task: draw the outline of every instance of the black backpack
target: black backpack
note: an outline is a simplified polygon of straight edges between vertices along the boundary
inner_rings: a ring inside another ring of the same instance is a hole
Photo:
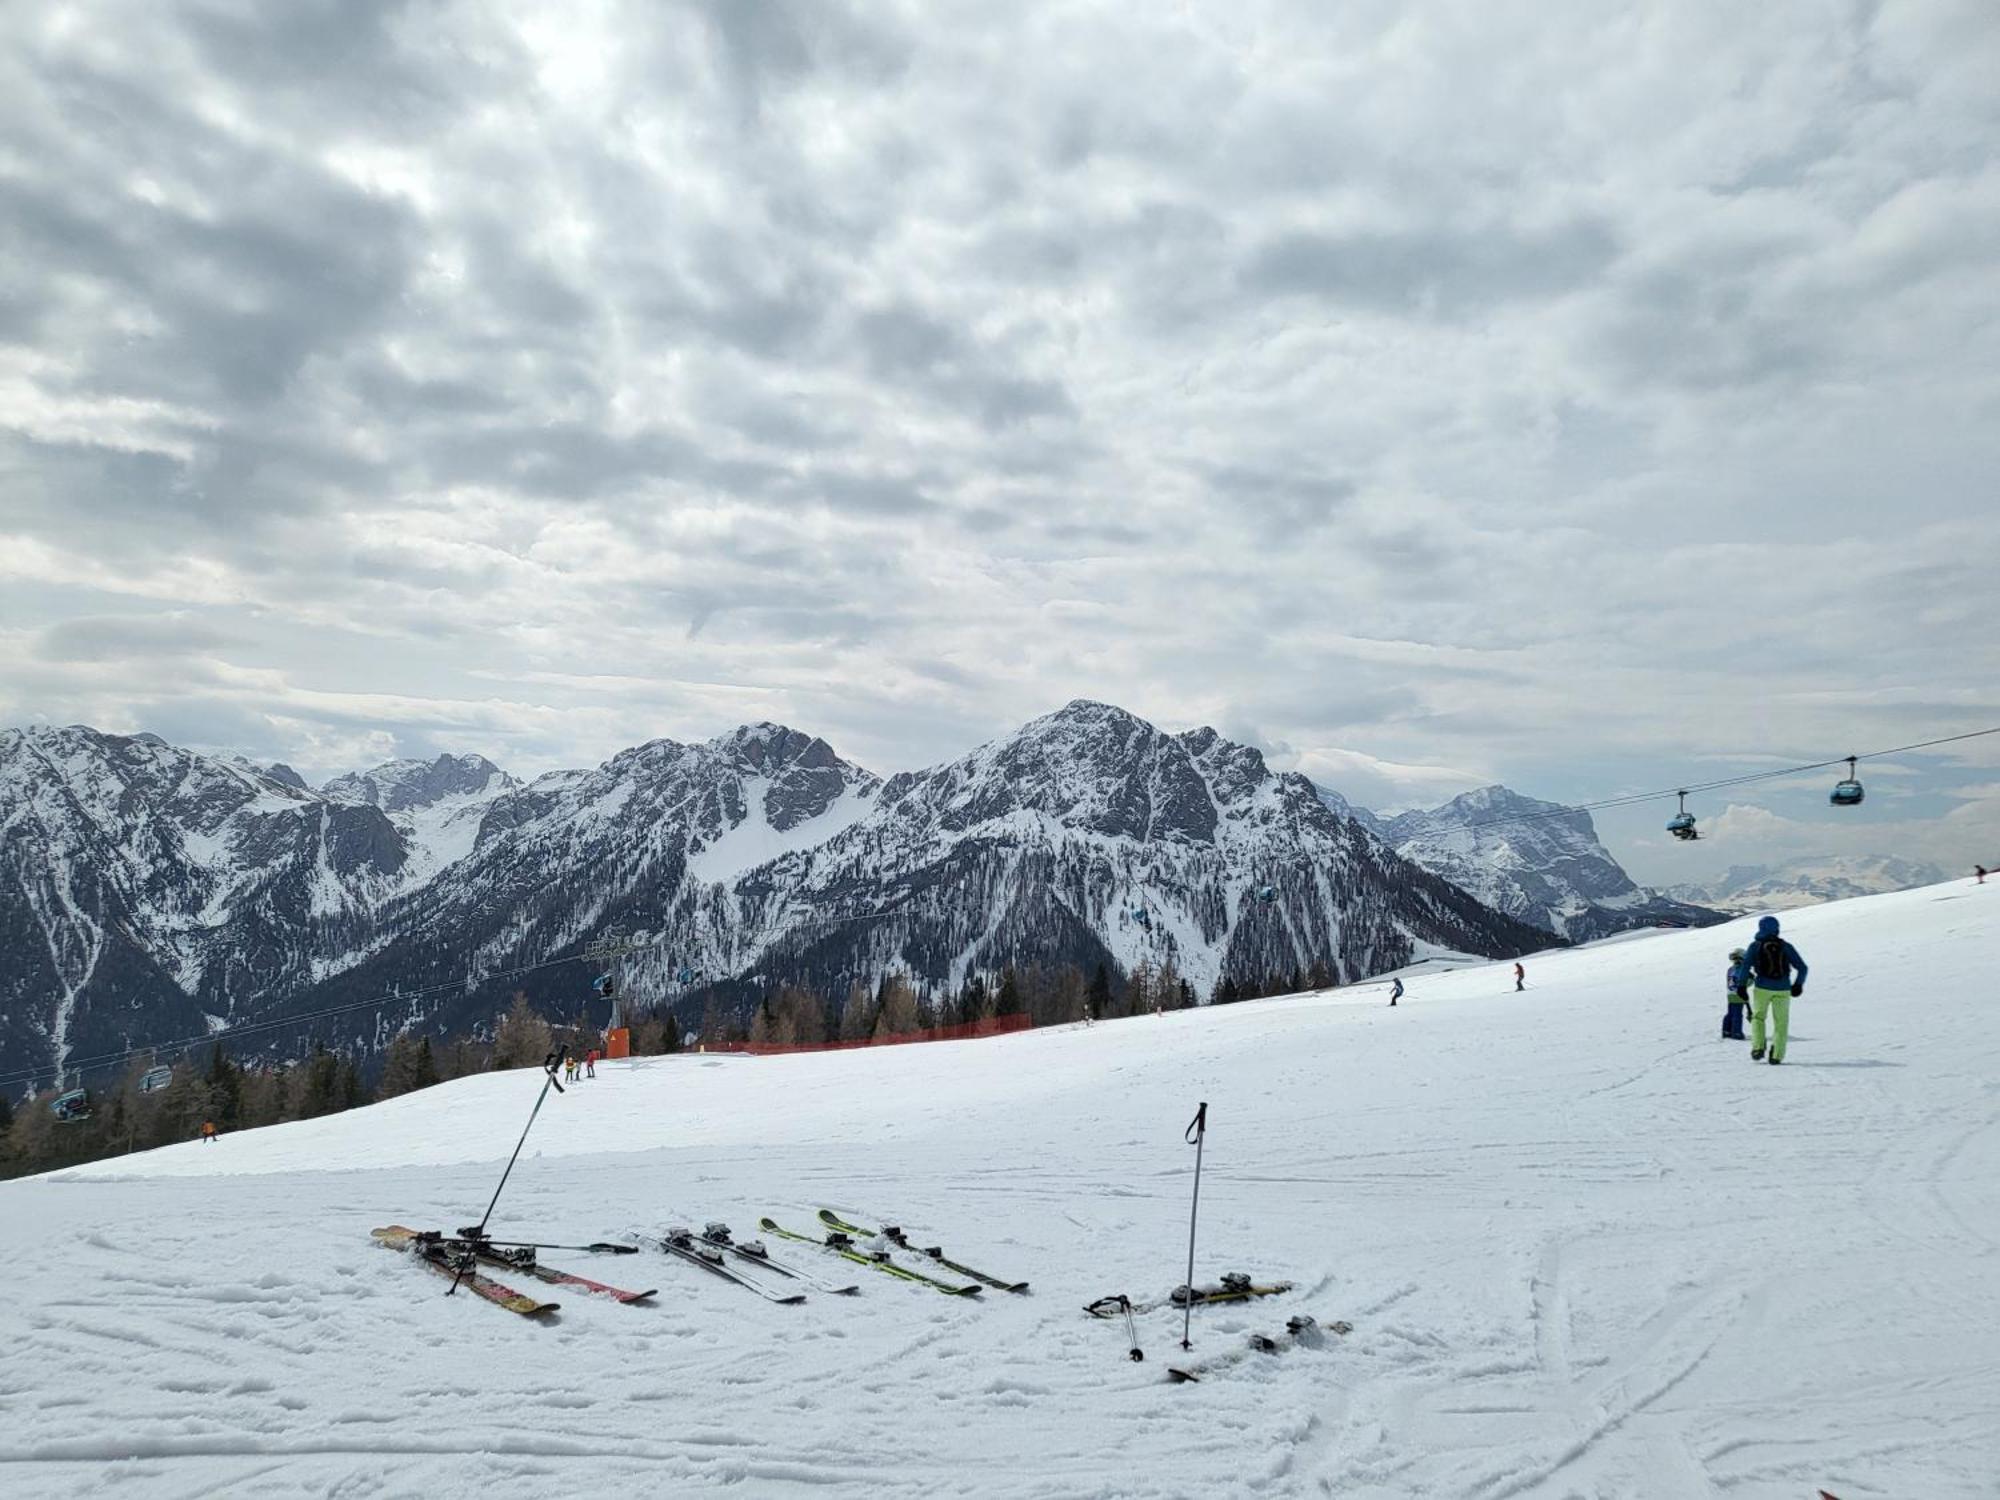
[[[1788,983],[1790,966],[1786,953],[1786,945],[1783,939],[1775,934],[1759,940],[1753,955],[1754,976],[1761,982],[1766,981],[1778,986]]]

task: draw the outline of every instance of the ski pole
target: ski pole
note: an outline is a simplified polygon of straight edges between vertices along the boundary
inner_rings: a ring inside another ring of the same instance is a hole
[[[1195,1237],[1206,1113],[1207,1105],[1205,1101],[1200,1104],[1196,1115],[1186,1131],[1184,1139],[1196,1146],[1197,1154],[1190,1218],[1190,1233],[1186,1284],[1188,1293],[1184,1317],[1183,1350],[1191,1349],[1190,1335],[1192,1307],[1194,1303],[1194,1263]]]
[[[640,1247],[601,1241],[584,1244],[557,1244],[542,1242],[496,1241],[482,1236],[477,1236],[482,1244],[497,1248],[518,1248],[545,1249],[605,1254],[637,1254]],[[469,1239],[474,1237],[468,1234],[463,1237]]]
[[[551,1086],[559,1093],[564,1091],[556,1076],[568,1051],[566,1044],[547,1054],[544,1064],[545,1083],[524,1129],[486,1211],[478,1225],[464,1232],[466,1238],[483,1238],[486,1225],[543,1103]]]

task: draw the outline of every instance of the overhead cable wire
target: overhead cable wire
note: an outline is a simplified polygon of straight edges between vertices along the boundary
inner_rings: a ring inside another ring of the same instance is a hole
[[[1559,818],[1578,813],[1634,805],[1787,777],[1846,765],[1851,761],[1867,761],[2000,733],[1997,726],[1849,756],[1838,756],[1826,760],[1671,787],[1660,790],[1623,795],[1560,807],[1544,812],[1522,814],[1470,823],[1464,826],[1473,829],[1504,826]]]

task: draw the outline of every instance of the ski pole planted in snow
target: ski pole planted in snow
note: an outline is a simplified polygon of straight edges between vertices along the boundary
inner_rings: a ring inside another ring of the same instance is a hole
[[[477,1225],[460,1231],[466,1239],[484,1239],[486,1227],[494,1208],[550,1088],[554,1088],[559,1093],[565,1092],[557,1078],[568,1051],[566,1044],[548,1054],[544,1061],[545,1083],[524,1129],[485,1213]]]
[[[1190,1218],[1190,1233],[1186,1285],[1192,1290],[1194,1283],[1194,1260],[1196,1224],[1207,1105],[1205,1101],[1200,1104],[1196,1115],[1185,1133],[1185,1140],[1195,1145],[1197,1153]],[[1195,1298],[1190,1294],[1184,1316],[1183,1350],[1191,1349],[1190,1337],[1192,1308]]]

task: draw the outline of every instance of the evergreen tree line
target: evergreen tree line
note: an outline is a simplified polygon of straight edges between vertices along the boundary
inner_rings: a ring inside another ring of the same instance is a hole
[[[18,1104],[0,1094],[0,1178],[27,1175],[196,1138],[208,1122],[220,1133],[335,1113],[483,1071],[539,1066],[560,1045],[579,1057],[602,1044],[602,1033],[580,1012],[551,1019],[518,990],[489,1035],[459,1034],[440,1040],[404,1031],[390,1043],[372,1080],[353,1057],[318,1043],[302,1062],[273,1066],[239,1063],[220,1042],[210,1049],[205,1067],[185,1057],[173,1065],[169,1082],[148,1092],[140,1083],[155,1067],[150,1057],[134,1061],[115,1087],[92,1089],[89,1119],[60,1123],[53,1114],[54,1089]],[[891,974],[870,985],[857,980],[837,998],[794,984],[775,985],[746,1015],[709,999],[697,1034],[704,1045],[725,1046],[746,1041],[789,1046],[879,1040],[1006,1015],[1026,1014],[1035,1027],[1124,1018],[1197,1005],[1196,990],[1171,964],[1143,960],[1127,975],[1100,961],[1090,973],[1074,964],[1010,964],[996,976],[972,975],[956,990],[921,989],[904,974]],[[1218,1004],[1332,985],[1336,977],[1319,964],[1308,970],[1220,980],[1208,998]],[[642,1056],[679,1051],[688,1041],[671,1007],[628,1017],[632,1054]]]
[[[51,1089],[19,1103],[0,1093],[0,1178],[29,1175],[200,1137],[204,1124],[213,1124],[219,1134],[292,1120],[315,1118],[422,1089],[455,1078],[489,1070],[540,1065],[558,1044],[578,1055],[602,1044],[602,1035],[579,1015],[551,1022],[543,1017],[526,994],[519,991],[488,1039],[459,1034],[440,1041],[405,1031],[391,1042],[372,1081],[353,1057],[318,1044],[301,1062],[274,1066],[239,1063],[220,1042],[209,1049],[205,1065],[186,1057],[173,1064],[169,1081],[149,1091],[141,1083],[157,1066],[150,1056],[135,1060],[115,1086],[90,1089],[90,1116],[71,1123],[59,1122],[51,1106],[59,1093]],[[681,1030],[672,1015],[643,1015],[630,1025],[634,1054],[672,1052],[681,1046]]]

